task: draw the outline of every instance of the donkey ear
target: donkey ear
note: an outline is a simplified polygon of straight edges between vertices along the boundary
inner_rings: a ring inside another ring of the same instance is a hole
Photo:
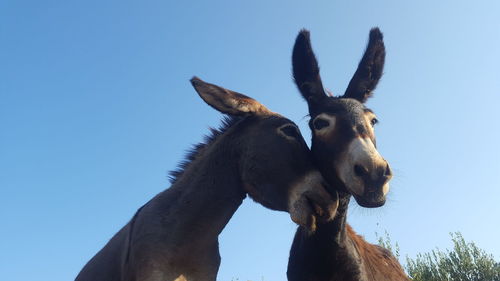
[[[210,106],[223,113],[231,115],[262,115],[272,113],[266,107],[257,101],[247,96],[203,81],[197,77],[193,77],[190,81],[193,86],[202,99]]]
[[[318,106],[321,102],[327,96],[324,90],[319,72],[319,66],[311,46],[310,38],[310,34],[308,30],[303,29],[299,33],[296,39],[292,56],[293,74],[295,82],[304,99],[307,101],[309,108],[309,112],[314,111],[314,108]]]
[[[353,98],[363,103],[371,96],[379,81],[383,73],[383,69],[385,60],[385,48],[381,31],[377,28],[373,28],[370,32],[368,45],[355,73],[352,78],[343,97]]]

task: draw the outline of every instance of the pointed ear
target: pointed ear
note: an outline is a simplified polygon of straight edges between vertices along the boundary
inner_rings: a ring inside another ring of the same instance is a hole
[[[259,102],[247,96],[203,81],[197,77],[193,77],[190,81],[201,98],[209,105],[220,112],[231,115],[258,115],[271,114],[272,112]]]
[[[304,99],[307,101],[310,114],[318,106],[325,97],[327,97],[323,87],[319,72],[319,68],[318,63],[312,49],[310,41],[310,34],[308,30],[303,29],[299,33],[296,39],[292,56],[293,74],[295,82]]]
[[[368,45],[355,73],[352,78],[343,97],[353,98],[363,103],[371,96],[377,85],[383,73],[383,69],[385,60],[385,48],[381,31],[377,28],[373,28],[370,32]]]

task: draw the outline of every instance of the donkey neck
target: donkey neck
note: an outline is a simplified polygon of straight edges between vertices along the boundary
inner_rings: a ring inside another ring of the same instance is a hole
[[[331,263],[327,266],[332,269],[333,278],[330,280],[367,280],[365,274],[363,262],[355,242],[352,238],[349,232],[352,230],[346,221],[349,202],[350,202],[351,195],[343,192],[339,192],[339,206],[337,210],[337,214],[334,220],[317,229],[320,245],[324,250],[330,262]]]
[[[246,195],[240,180],[238,152],[233,144],[234,138],[227,133],[218,137],[211,143],[202,149],[187,166],[181,175],[170,188],[159,194],[154,200],[154,211],[162,217],[162,224],[168,228],[170,235],[177,241],[182,240],[191,243],[195,241],[214,240],[221,232],[234,213],[241,204]]]
[[[313,280],[333,280],[356,281],[367,280],[362,276],[363,265],[360,263],[361,259],[353,240],[349,237],[349,227],[346,222],[347,210],[351,195],[344,192],[338,191],[339,197],[339,203],[336,216],[333,220],[327,223],[318,225],[317,231],[312,234],[306,233],[303,228],[299,228],[295,237],[290,253],[290,258],[288,268],[288,279],[292,281]]]
[[[346,228],[347,223],[346,222],[348,207],[351,198],[350,194],[344,192],[338,191],[339,197],[339,205],[337,209],[337,214],[333,220],[318,227],[316,235],[318,235],[327,241],[331,241],[335,246],[341,246],[346,243],[346,239],[348,239]]]

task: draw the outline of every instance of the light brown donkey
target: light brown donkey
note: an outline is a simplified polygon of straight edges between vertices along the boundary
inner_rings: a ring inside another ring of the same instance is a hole
[[[246,96],[203,81],[195,77],[190,82],[204,101],[217,110],[228,115],[219,130],[214,130],[206,142],[197,146],[181,169],[173,173],[174,179],[171,187],[160,193],[139,209],[134,216],[85,266],[77,277],[76,281],[132,281],[215,280],[220,262],[218,246],[218,237],[247,194],[262,205],[271,209],[289,212],[292,220],[309,229],[315,229],[317,220],[327,221],[333,219],[338,203],[336,196],[332,196],[324,189],[322,176],[313,166],[309,151],[296,125],[288,119],[270,111],[260,103]]]

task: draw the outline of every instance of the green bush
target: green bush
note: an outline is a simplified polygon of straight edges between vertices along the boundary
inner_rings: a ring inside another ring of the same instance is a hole
[[[454,245],[452,250],[440,251],[439,249],[433,250],[430,253],[418,254],[415,259],[407,258],[406,270],[411,278],[416,281],[500,281],[500,263],[496,262],[492,255],[488,254],[483,250],[479,248],[472,242],[467,243],[459,232],[451,233],[452,241]]]
[[[437,249],[433,250],[429,253],[419,253],[414,260],[406,256],[406,264],[404,267],[409,276],[415,281],[500,281],[500,263],[496,262],[491,254],[488,254],[483,250],[479,248],[472,242],[466,242],[460,233],[450,233],[453,244],[453,249],[444,251]],[[381,237],[376,233],[379,245],[391,251],[399,260],[399,247],[397,243],[393,246],[390,238],[387,232],[385,232],[385,237]]]

